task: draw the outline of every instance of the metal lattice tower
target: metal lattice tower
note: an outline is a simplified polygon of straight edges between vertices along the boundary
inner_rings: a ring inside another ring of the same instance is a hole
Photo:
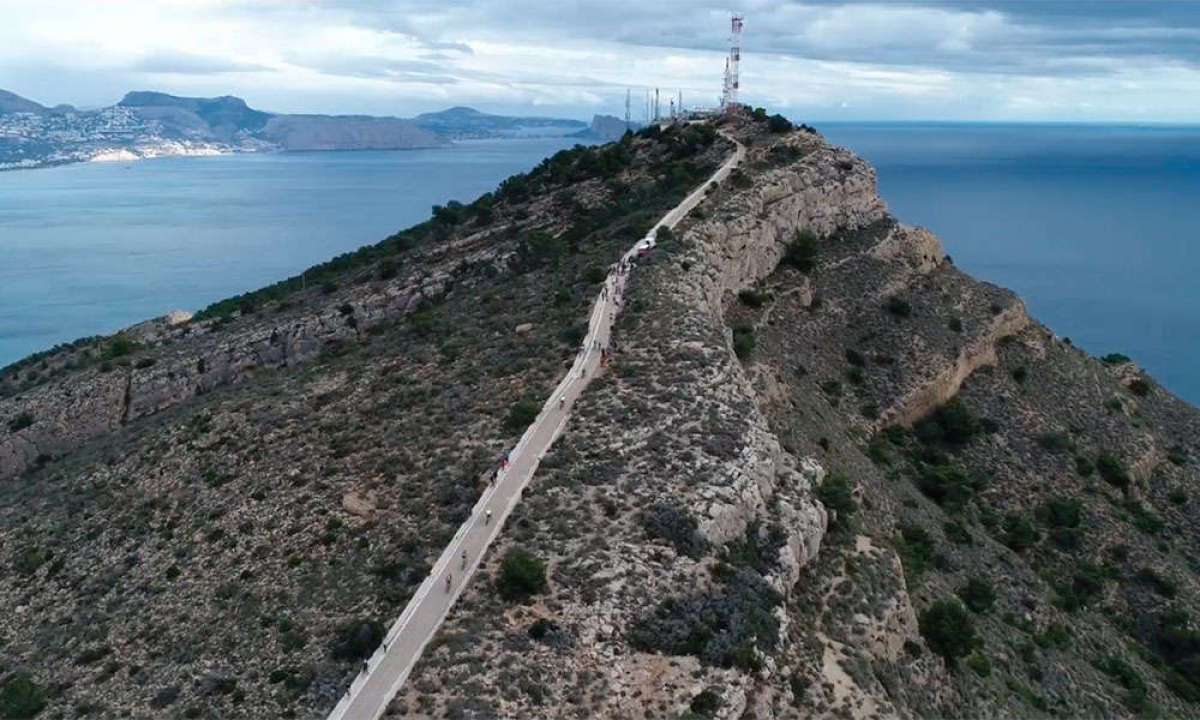
[[[731,15],[730,51],[726,61],[725,76],[721,104],[723,109],[731,109],[738,105],[738,93],[740,88],[739,73],[741,46],[741,39],[744,17],[740,15]]]
[[[625,114],[624,118],[625,122],[625,129],[628,131],[631,127],[631,119],[630,115],[631,105],[631,90],[627,88],[627,91],[625,101]]]

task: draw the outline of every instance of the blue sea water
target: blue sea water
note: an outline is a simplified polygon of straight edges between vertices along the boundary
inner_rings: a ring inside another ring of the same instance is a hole
[[[881,193],[896,217],[934,230],[958,266],[976,277],[1014,290],[1025,300],[1032,315],[1091,354],[1121,352],[1133,358],[1171,391],[1194,404],[1200,404],[1200,127],[1168,127],[887,123],[818,125],[818,129],[833,142],[856,151],[877,167]]]
[[[491,189],[509,175],[532,168],[545,157],[576,142],[565,138],[467,141],[442,149],[383,152],[318,152],[159,159],[128,163],[96,163],[0,173],[0,366],[63,341],[113,331],[177,308],[196,310],[222,298],[274,282],[335,255],[374,242],[428,217],[431,206],[455,199],[466,202]]]

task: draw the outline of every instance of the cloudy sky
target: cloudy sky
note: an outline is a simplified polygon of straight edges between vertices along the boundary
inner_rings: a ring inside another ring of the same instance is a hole
[[[627,86],[639,97],[647,86],[682,92],[686,104],[714,104],[719,91],[730,8],[744,13],[743,98],[801,120],[1004,120],[1200,122],[1200,2],[1070,2],[1058,0],[939,0],[904,2],[641,0],[201,0],[0,0],[0,86],[46,104],[71,103],[83,106],[109,105],[130,89],[155,89],[181,94],[235,94],[266,110],[409,115],[463,103],[491,111],[590,117],[595,111],[621,115]]]

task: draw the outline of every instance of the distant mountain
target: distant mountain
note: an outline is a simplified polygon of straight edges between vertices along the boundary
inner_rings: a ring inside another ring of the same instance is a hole
[[[472,108],[459,106],[438,112],[420,114],[413,120],[418,126],[444,136],[456,139],[464,138],[564,136],[586,130],[587,124],[579,120],[542,117],[523,117],[496,115],[481,112]]]
[[[33,113],[38,114],[50,112],[48,108],[8,91],[0,90],[0,114],[15,113]]]
[[[627,130],[638,131],[642,126],[638,123],[628,122],[615,116],[598,114],[593,117],[591,125],[583,130],[572,134],[573,137],[601,142],[608,142],[621,138]]]
[[[177,96],[155,91],[128,92],[116,105],[82,112],[66,104],[50,108],[0,89],[0,170],[25,168],[92,160],[130,160],[148,157],[281,150],[386,150],[436,147],[463,138],[569,137],[605,142],[623,134],[625,123],[611,116],[596,116],[591,125],[572,119],[494,115],[466,107],[455,107],[439,112],[421,114],[412,119],[391,117],[277,114],[251,108],[242,98],[231,96],[208,98]]]
[[[258,135],[264,140],[278,145],[284,150],[339,150],[402,149],[432,147],[446,144],[448,140],[421,127],[410,120],[388,117],[304,115],[279,115],[271,117]]]
[[[161,120],[168,123],[194,128],[204,124],[215,138],[229,140],[241,132],[261,131],[273,114],[252,109],[240,98],[229,96],[214,98],[194,98],[174,96],[158,92],[138,91],[129,93],[120,101],[119,106],[133,108],[144,118]]]

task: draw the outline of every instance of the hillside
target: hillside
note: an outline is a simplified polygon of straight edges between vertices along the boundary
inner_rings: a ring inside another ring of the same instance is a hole
[[[116,337],[84,339],[4,370],[0,380],[0,593],[11,612],[0,625],[5,661],[0,682],[0,718],[5,714],[6,688],[31,688],[52,717],[86,707],[92,717],[324,717],[411,592],[479,493],[495,459],[521,435],[529,405],[545,397],[570,359],[606,266],[720,161],[728,145],[698,127],[595,149],[566,150],[468,205],[447,204],[429,221],[268,288],[214,305],[189,323],[149,322]]]
[[[432,220],[270,287],[216,304],[180,325],[161,318],[111,338],[86,338],[0,372],[0,596],[13,611],[0,626],[5,659],[0,704],[27,697],[48,716],[324,717],[377,644],[576,353],[587,314],[609,264],[733,150],[719,130],[748,148],[744,164],[635,265],[615,327],[613,360],[586,390],[483,564],[392,704],[393,716],[465,718],[1188,717],[1200,711],[1200,541],[1193,526],[1200,412],[1170,395],[1122,355],[1093,359],[1029,317],[1018,297],[957,270],[936,237],[889,215],[870,165],[807,128],[749,113],[703,125],[640,132],[604,147],[566,151],[472,203],[435,208]]]

